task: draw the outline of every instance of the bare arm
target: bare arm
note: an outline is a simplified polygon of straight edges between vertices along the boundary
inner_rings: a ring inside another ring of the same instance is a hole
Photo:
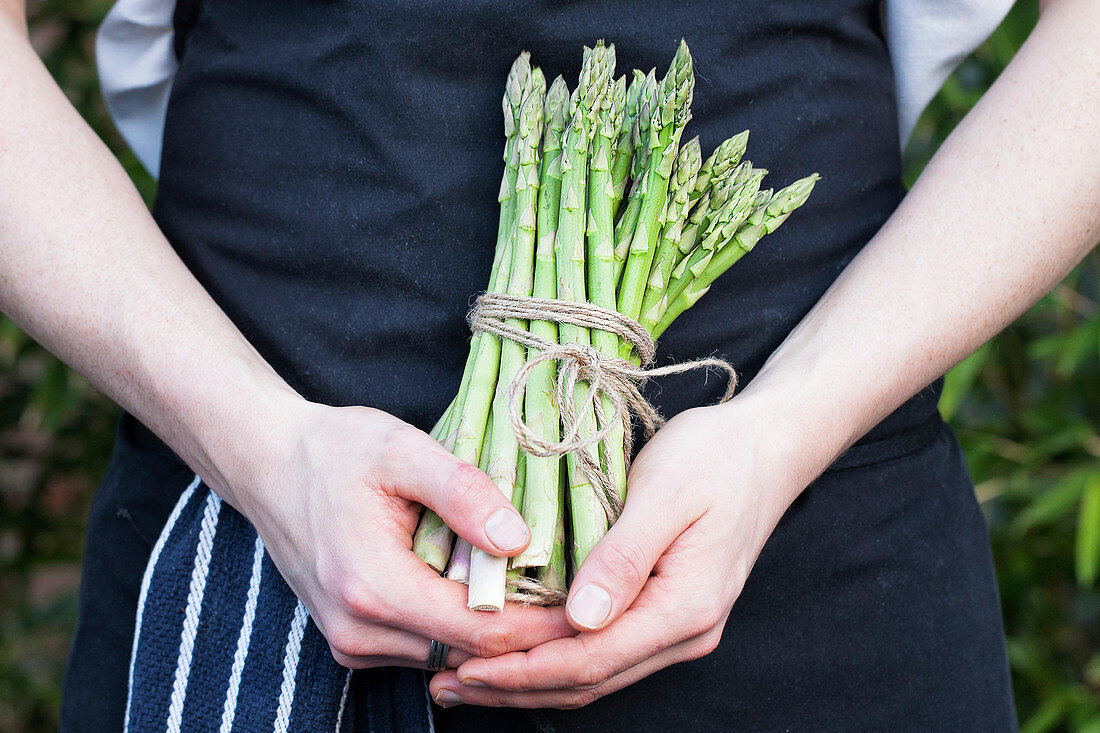
[[[499,616],[467,611],[462,587],[440,578],[409,551],[420,503],[432,506],[470,542],[498,555],[519,553],[529,536],[518,513],[482,472],[454,458],[429,436],[391,416],[366,408],[334,408],[308,403],[292,391],[249,344],[176,256],[118,163],[64,97],[30,47],[21,3],[0,0],[0,309],[160,435],[210,486],[253,521],[284,577],[308,607],[339,659],[348,666],[425,665],[428,645],[424,630],[453,647],[452,663],[472,653],[497,653],[571,633],[560,610],[516,609]]]
[[[1004,73],[944,143],[893,216],[780,347],[746,391],[746,396],[778,402],[806,399],[815,407],[797,418],[814,420],[798,432],[825,438],[800,441],[815,460],[806,470],[817,472],[895,408],[1009,324],[1058,283],[1100,240],[1100,45],[1100,5],[1089,0],[1062,0],[1046,4],[1038,26]],[[785,421],[795,420],[787,407]]]
[[[793,499],[852,443],[895,408],[1004,327],[1049,290],[1100,240],[1100,25],[1100,4],[1093,0],[1060,0],[1048,3],[1036,29],[1006,71],[943,145],[901,206],[779,348],[744,392],[725,405],[687,411],[671,420],[642,451],[632,469],[625,512],[576,575],[568,606],[571,620],[584,634],[492,660],[476,659],[434,678],[431,689],[439,702],[564,708],[585,704],[671,664],[704,655],[716,647],[726,619],[762,546]]]
[[[164,238],[120,165],[61,93],[27,42],[22,3],[5,0],[0,16],[0,220],[0,308],[38,340],[157,432],[197,471],[228,493],[243,466],[242,455],[233,456],[245,442],[223,440],[237,429],[255,441],[286,439],[248,424],[258,407],[293,402],[295,395],[249,345],[184,266]]]

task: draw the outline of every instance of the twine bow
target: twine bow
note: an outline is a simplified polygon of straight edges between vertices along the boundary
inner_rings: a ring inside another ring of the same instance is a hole
[[[615,311],[584,302],[487,293],[481,295],[467,317],[472,333],[487,332],[519,343],[535,351],[507,388],[510,421],[521,449],[532,456],[551,457],[574,453],[577,464],[593,488],[610,524],[614,522],[622,511],[622,500],[608,468],[601,465],[591,446],[604,441],[606,454],[617,447],[609,445],[608,436],[617,422],[624,427],[627,460],[631,451],[631,419],[636,415],[650,437],[665,421],[641,391],[647,379],[701,369],[718,369],[729,374],[727,388],[719,403],[729,401],[737,387],[737,373],[727,361],[713,357],[653,368],[657,343],[639,323]],[[536,433],[523,419],[522,406],[527,380],[538,365],[548,361],[560,361],[554,388],[564,428],[562,440],[551,441]],[[585,344],[551,342],[507,321],[511,320],[546,321],[611,332],[633,347],[639,366]],[[590,406],[597,420],[596,430],[583,435],[583,418]],[[576,398],[578,382],[589,386],[579,405]],[[611,415],[605,413],[603,398],[611,405]]]

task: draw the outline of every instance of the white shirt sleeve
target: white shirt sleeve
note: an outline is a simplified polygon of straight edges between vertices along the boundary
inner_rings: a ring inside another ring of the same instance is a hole
[[[900,143],[905,144],[922,112],[960,62],[990,36],[1011,9],[1014,0],[884,0],[886,38],[894,70],[898,108]]]
[[[97,34],[96,55],[100,84],[107,107],[118,129],[145,168],[156,178],[159,172],[165,118],[172,84],[178,65],[173,46],[174,35],[173,18],[176,0],[119,0],[108,13]]]

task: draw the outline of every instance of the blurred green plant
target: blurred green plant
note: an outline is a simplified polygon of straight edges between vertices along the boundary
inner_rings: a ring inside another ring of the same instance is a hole
[[[1017,705],[1024,733],[1064,731],[1100,732],[1100,596],[1096,589],[1100,556],[1100,257],[1096,251],[1054,291],[1008,329],[949,373],[940,410],[960,435],[988,521],[999,578]],[[83,528],[94,486],[106,467],[117,408],[0,316],[0,730],[13,732],[55,729],[62,667],[76,612],[75,597]],[[32,40],[66,94],[119,157],[148,202],[156,186],[124,145],[110,122],[98,92],[92,56],[94,31],[112,0],[55,0],[30,4]],[[1036,0],[1020,0],[996,33],[954,73],[921,118],[906,150],[906,182],[912,183],[942,141],[1004,68],[1036,22]]]

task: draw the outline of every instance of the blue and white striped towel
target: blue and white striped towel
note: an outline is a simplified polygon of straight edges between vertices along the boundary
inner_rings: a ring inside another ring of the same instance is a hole
[[[125,730],[143,733],[147,731],[247,731],[323,731],[345,733],[356,731],[431,731],[432,723],[423,674],[415,670],[378,670],[355,675],[335,662],[322,635],[274,566],[253,526],[196,478],[179,499],[150,556],[141,587],[131,658]]]

